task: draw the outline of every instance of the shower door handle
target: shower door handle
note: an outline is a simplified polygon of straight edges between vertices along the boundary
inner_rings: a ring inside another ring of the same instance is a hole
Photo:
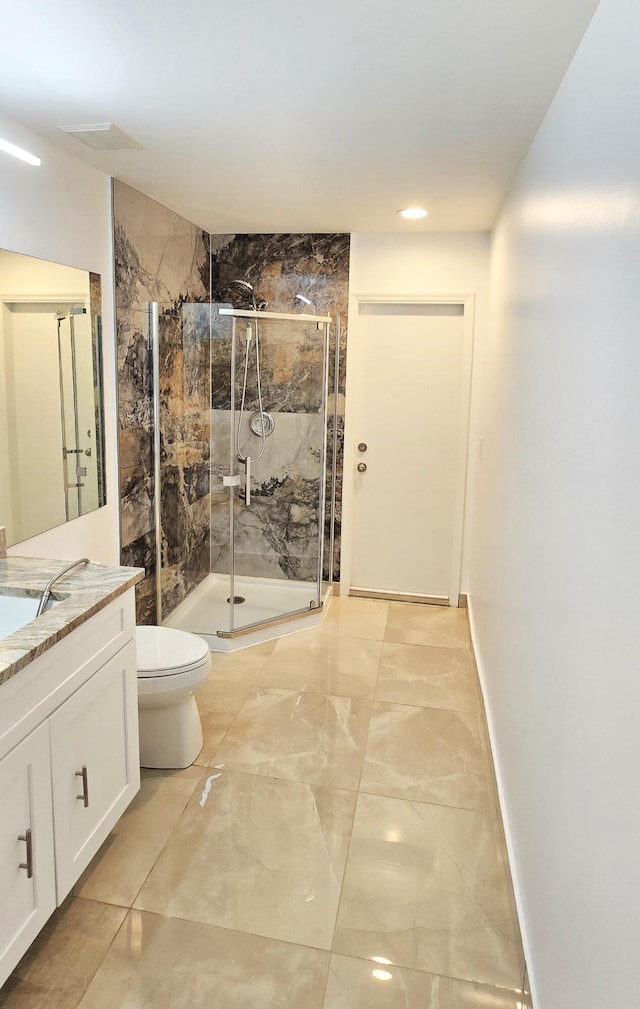
[[[251,470],[251,461],[250,456],[247,456],[244,463],[245,467],[245,505],[249,506],[251,502],[250,476]]]

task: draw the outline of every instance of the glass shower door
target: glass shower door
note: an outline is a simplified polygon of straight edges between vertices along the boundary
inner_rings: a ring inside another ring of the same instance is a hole
[[[235,633],[320,607],[324,519],[328,342],[328,319],[320,317],[234,310],[231,315],[231,385],[228,417],[229,469],[227,477],[230,536],[229,579],[229,633]]]

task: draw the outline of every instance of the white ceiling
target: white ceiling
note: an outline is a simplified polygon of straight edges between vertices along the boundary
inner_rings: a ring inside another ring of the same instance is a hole
[[[16,0],[2,4],[1,110],[77,156],[137,187],[213,233],[432,230],[488,230],[595,9],[598,0],[314,0]],[[60,125],[113,121],[143,145],[144,150],[97,154],[55,128]],[[431,212],[425,222],[403,222],[394,214],[398,208],[418,204]]]

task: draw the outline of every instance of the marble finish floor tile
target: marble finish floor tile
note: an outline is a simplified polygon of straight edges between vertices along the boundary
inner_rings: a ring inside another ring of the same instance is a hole
[[[255,774],[315,783],[337,788],[357,789],[362,765],[372,702],[361,699],[322,695],[314,693],[271,689],[251,692],[216,753],[215,763]]]
[[[470,651],[462,648],[451,648],[390,642],[383,642],[379,672],[375,695],[377,700],[461,711],[480,711],[481,697],[473,658]]]
[[[3,1009],[76,1009],[89,983],[98,969],[126,915],[126,909],[92,901],[69,897],[53,915],[0,991],[0,1004]]]
[[[379,640],[383,640],[389,605],[386,600],[377,600],[334,596],[331,601],[328,613],[323,622],[323,627],[330,633],[346,636]]]
[[[141,788],[129,807],[76,884],[73,891],[78,896],[127,907],[131,905],[165,844],[170,836],[194,791],[202,773],[200,768],[190,767],[180,771],[141,770]]]
[[[373,698],[382,647],[382,641],[346,637],[334,634],[321,627],[286,636],[279,641],[257,680],[256,687],[271,687],[369,699]]]
[[[390,602],[384,636],[385,641],[419,644],[440,647],[453,647],[470,648],[470,639],[467,609],[461,608]]]
[[[276,645],[276,639],[231,652],[212,652],[211,677],[215,679],[225,679],[240,683],[254,684],[256,679]]]
[[[519,988],[520,971],[517,932],[512,919],[507,891],[508,881],[493,819],[478,812],[362,794],[358,801],[333,947],[334,952],[363,958],[382,957],[397,965],[512,990]]]
[[[249,683],[215,679],[211,675],[196,689],[195,693],[202,724],[204,742],[203,747],[195,762],[198,766],[207,766],[213,761],[218,748],[245,700],[252,687]]]
[[[356,794],[304,784],[210,769],[213,773],[205,777],[137,899],[136,908],[326,949],[331,943],[356,799]]]
[[[492,772],[477,714],[405,705],[374,702],[365,759],[360,787],[362,791],[372,793],[485,811],[493,811],[495,802]]]
[[[520,995],[512,990],[491,987],[398,967],[392,964],[360,960],[339,955],[332,955],[324,1005],[324,1009],[523,1009]]]
[[[329,955],[321,951],[187,921],[182,921],[132,910],[80,1004],[80,1009],[260,1009],[321,1009]]]

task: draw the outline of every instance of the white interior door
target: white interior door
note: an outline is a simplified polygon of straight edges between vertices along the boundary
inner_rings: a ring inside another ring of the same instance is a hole
[[[358,383],[356,422],[350,427],[354,437],[353,534],[351,588],[357,590],[428,597],[458,605],[468,412],[468,385],[464,309],[463,304],[379,304],[362,302],[358,314],[358,374],[350,380]]]

